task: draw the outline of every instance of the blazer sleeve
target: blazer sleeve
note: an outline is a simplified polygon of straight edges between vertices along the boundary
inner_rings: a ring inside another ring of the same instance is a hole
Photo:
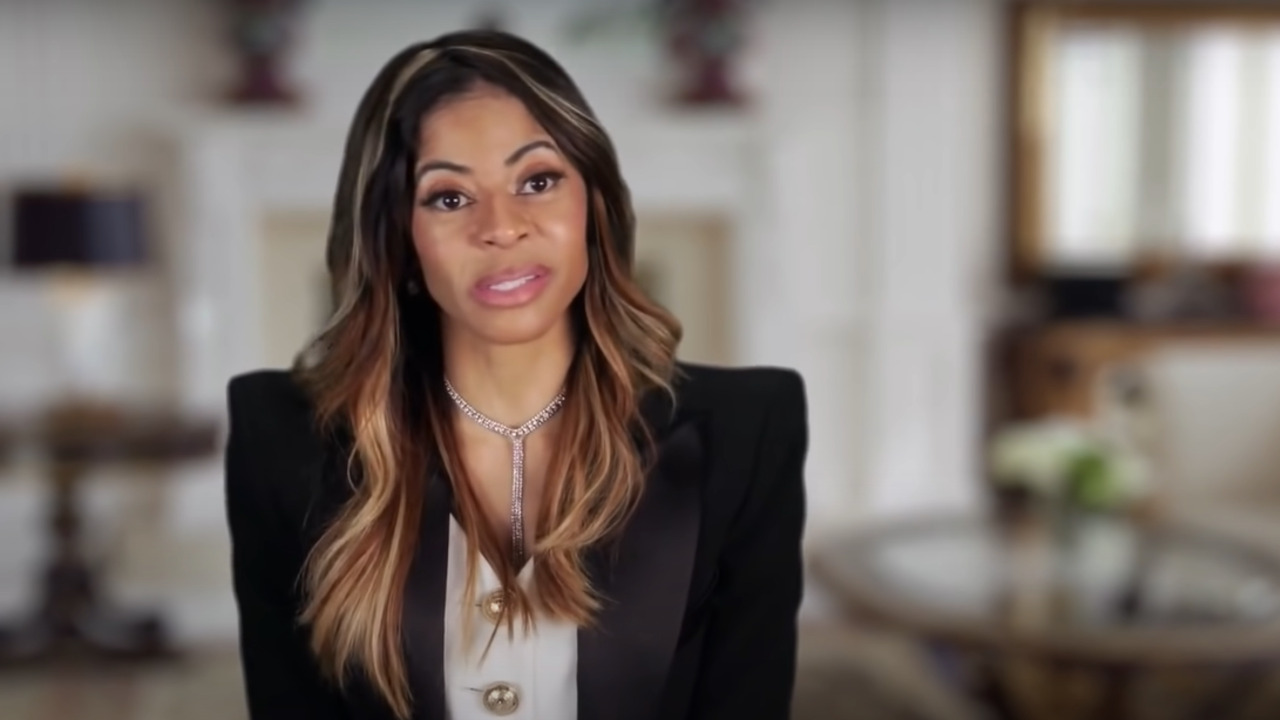
[[[718,564],[719,585],[712,600],[705,644],[688,718],[700,720],[725,720],[748,717],[769,720],[789,719],[796,667],[797,620],[803,585],[802,534],[806,516],[803,471],[808,442],[805,391],[799,374],[788,371],[776,375],[768,394],[766,415],[758,442],[752,481]]]
[[[264,431],[282,420],[273,416],[263,387],[246,387],[242,381],[232,380],[228,393],[230,428],[225,457],[226,509],[231,538],[234,589],[239,615],[240,652],[250,720],[304,718],[322,720],[348,720],[338,691],[324,680],[309,650],[308,635],[298,620],[301,596],[296,587],[301,564],[295,558],[300,539],[287,532],[290,525],[279,505],[279,493],[272,493],[273,468],[280,464],[272,453],[283,452],[289,443],[273,441]]]

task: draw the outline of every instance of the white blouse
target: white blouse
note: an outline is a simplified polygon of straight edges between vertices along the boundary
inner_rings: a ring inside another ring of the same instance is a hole
[[[475,606],[466,606],[463,596],[466,578],[467,537],[457,521],[451,517],[444,626],[444,659],[445,693],[448,715],[451,720],[490,720],[494,718],[577,720],[577,626],[569,622],[538,617],[535,627],[526,635],[517,621],[514,637],[509,639],[506,627],[499,628],[486,657],[483,652],[493,630],[492,611],[500,601],[500,583],[490,564],[481,556],[478,569]],[[523,589],[530,590],[533,582],[533,563],[531,559],[521,570],[517,579]],[[471,615],[471,647],[464,647],[463,615]]]

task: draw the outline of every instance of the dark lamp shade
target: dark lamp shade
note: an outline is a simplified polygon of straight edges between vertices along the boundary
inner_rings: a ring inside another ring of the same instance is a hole
[[[61,266],[96,268],[140,265],[146,261],[146,241],[144,204],[138,196],[122,193],[42,189],[18,191],[15,195],[13,211],[14,226],[13,257],[15,266],[22,268]]]

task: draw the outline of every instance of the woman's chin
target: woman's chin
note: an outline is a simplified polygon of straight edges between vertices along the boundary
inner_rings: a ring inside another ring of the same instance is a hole
[[[499,313],[484,313],[490,317],[478,318],[469,328],[471,334],[486,343],[496,345],[517,345],[534,343],[563,334],[567,338],[567,314],[551,315],[541,312],[507,311]]]

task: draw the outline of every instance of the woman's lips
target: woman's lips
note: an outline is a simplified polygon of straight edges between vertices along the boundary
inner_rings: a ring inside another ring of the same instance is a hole
[[[522,306],[535,300],[546,287],[551,274],[549,268],[540,265],[518,268],[504,271],[486,276],[475,283],[472,289],[472,295],[480,304],[492,307],[507,308]]]

